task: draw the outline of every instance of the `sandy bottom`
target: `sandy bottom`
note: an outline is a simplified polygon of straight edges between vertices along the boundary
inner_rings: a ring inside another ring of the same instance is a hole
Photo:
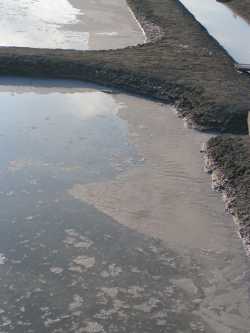
[[[116,98],[126,106],[119,111],[120,118],[127,122],[129,131],[128,140],[136,149],[141,165],[129,169],[127,173],[121,173],[111,180],[84,185],[76,184],[69,190],[69,194],[76,198],[95,206],[99,210],[111,216],[120,223],[137,230],[149,236],[153,236],[182,247],[211,249],[221,251],[228,247],[228,237],[232,231],[231,217],[225,214],[222,202],[218,202],[218,195],[211,190],[209,186],[210,181],[209,176],[204,173],[202,156],[200,152],[201,145],[209,139],[209,135],[184,128],[182,119],[178,119],[174,108],[136,98],[118,94]]]

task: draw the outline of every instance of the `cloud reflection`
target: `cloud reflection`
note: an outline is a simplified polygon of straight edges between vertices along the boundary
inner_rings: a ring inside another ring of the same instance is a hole
[[[84,14],[78,9],[73,7],[68,0],[9,0],[5,0],[0,3],[0,42],[2,46],[20,46],[44,48],[84,49],[88,49],[89,32],[77,31],[77,24]]]

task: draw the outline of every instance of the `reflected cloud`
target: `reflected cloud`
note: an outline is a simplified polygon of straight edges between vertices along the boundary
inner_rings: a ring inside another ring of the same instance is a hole
[[[21,46],[43,48],[86,49],[88,49],[89,32],[78,31],[72,27],[77,25],[83,14],[79,9],[73,7],[68,0],[19,0],[18,2],[14,0],[7,0],[0,3],[0,13],[1,17],[0,22],[0,34],[1,46]]]
[[[102,116],[116,115],[123,106],[123,103],[117,103],[112,95],[111,95],[96,91],[90,92],[84,92],[84,106],[80,108],[83,99],[82,94],[66,95],[67,97],[67,103],[73,106],[67,109],[71,114],[83,120],[85,120],[93,117]]]
[[[120,48],[144,42],[145,37],[136,21],[129,11],[125,0],[112,0],[98,1],[86,0],[82,1],[64,0],[5,0],[0,2],[0,46],[13,46],[22,47],[75,49],[79,50],[96,49],[103,49]]]

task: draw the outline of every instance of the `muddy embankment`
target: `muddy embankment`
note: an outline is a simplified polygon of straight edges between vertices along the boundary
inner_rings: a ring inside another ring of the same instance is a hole
[[[210,139],[206,148],[206,166],[208,171],[212,173],[213,184],[214,188],[222,192],[227,209],[234,217],[235,222],[239,225],[239,232],[250,255],[250,138],[247,136],[239,136],[223,135]]]
[[[229,1],[225,1],[225,2],[228,6],[229,7],[235,12],[239,15],[246,19],[249,23],[250,21],[250,0],[227,0]]]
[[[111,86],[131,92],[159,99],[167,103],[174,103],[178,105],[180,113],[193,125],[200,129],[207,130],[215,130],[221,133],[248,134],[247,118],[250,107],[250,76],[236,71],[232,60],[219,45],[180,3],[175,0],[127,0],[130,6],[143,26],[150,41],[145,44],[118,50],[96,51],[51,50],[41,49],[19,48],[0,48],[0,74],[35,76],[55,78],[66,78],[77,79]],[[250,165],[250,143],[247,138],[229,138],[219,137],[208,142],[208,153],[212,168],[224,172],[223,188],[229,193],[228,197],[233,198],[232,204],[236,215],[240,218],[242,227],[241,232],[242,236],[250,235],[249,227]],[[233,0],[230,5],[238,3],[245,10],[250,6],[248,0],[241,1]]]

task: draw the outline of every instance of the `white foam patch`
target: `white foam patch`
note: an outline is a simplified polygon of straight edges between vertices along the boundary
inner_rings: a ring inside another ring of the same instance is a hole
[[[0,253],[0,265],[2,265],[6,263],[7,261],[7,259],[4,254]]]
[[[76,264],[85,268],[85,269],[89,269],[93,267],[95,264],[95,258],[93,257],[83,256],[79,256],[77,257],[72,261]]]
[[[120,34],[117,32],[97,32],[96,35],[112,36],[117,36]]]

